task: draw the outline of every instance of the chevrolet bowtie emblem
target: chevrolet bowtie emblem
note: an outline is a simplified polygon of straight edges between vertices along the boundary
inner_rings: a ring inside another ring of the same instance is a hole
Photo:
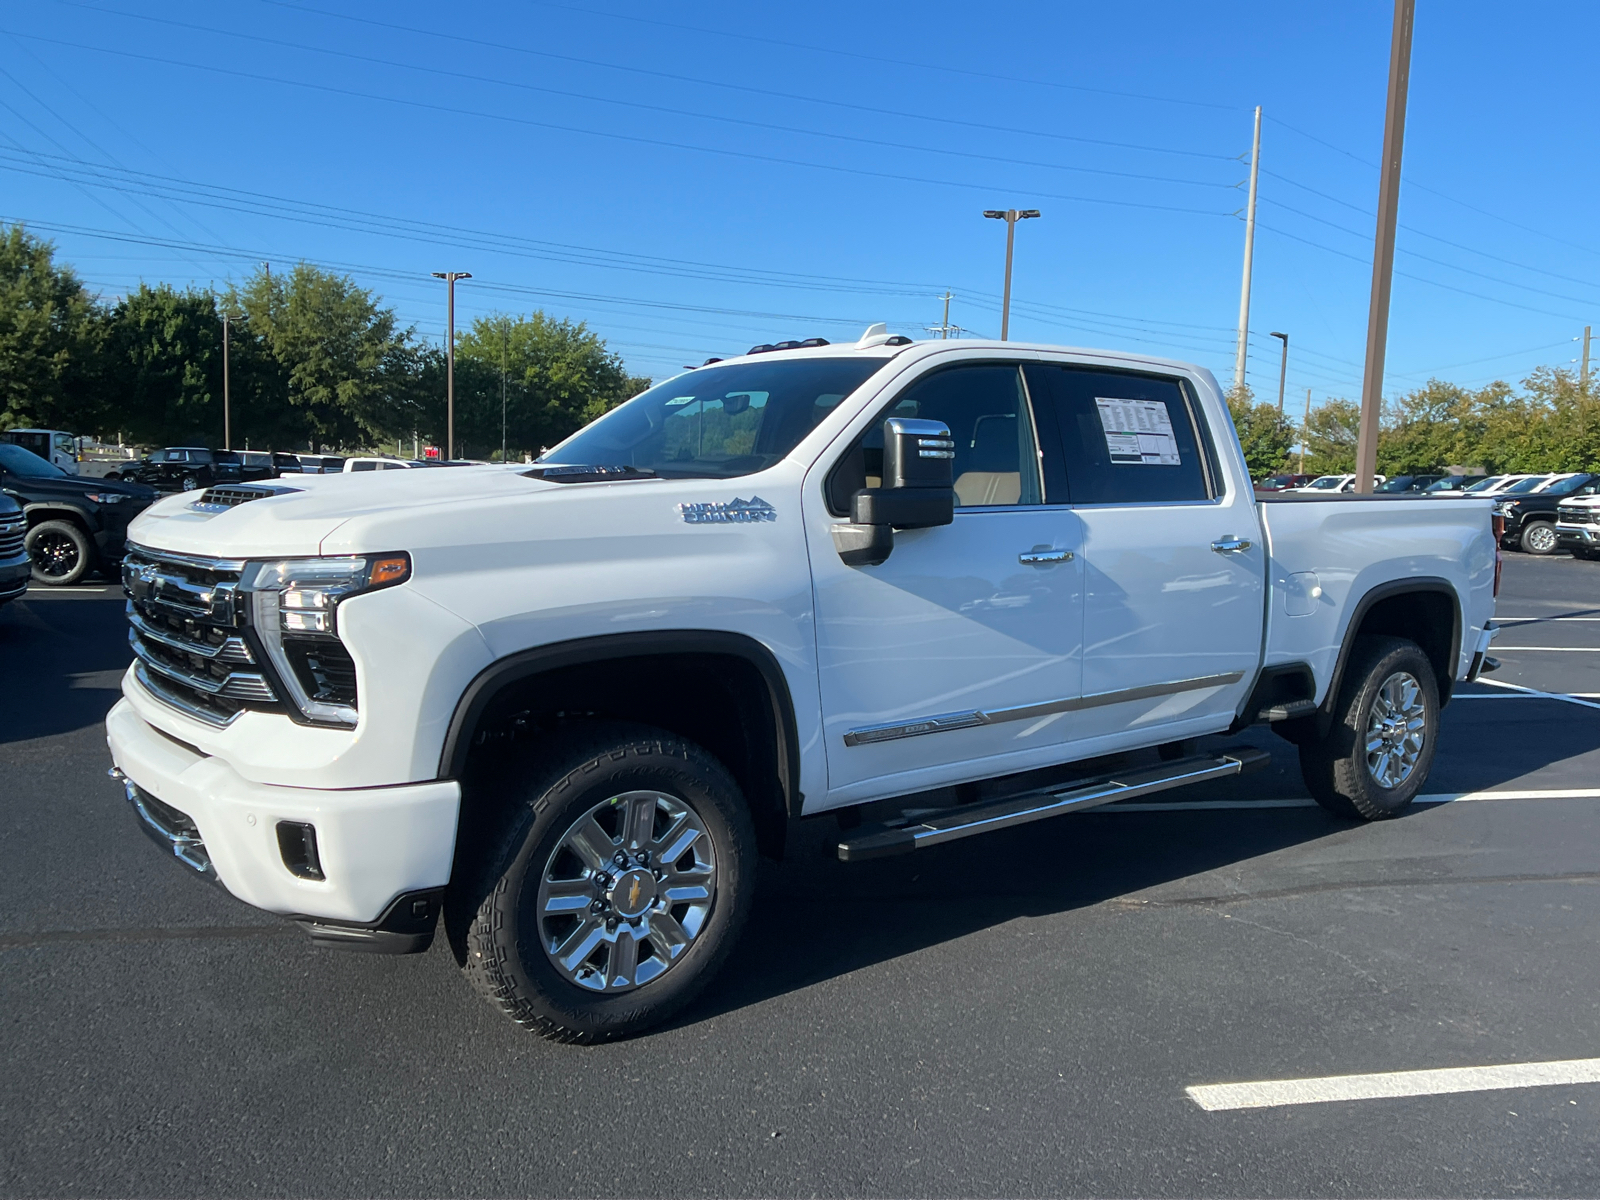
[[[635,877],[632,883],[629,895],[629,909],[636,908],[639,897],[641,888],[641,884],[639,879]]]

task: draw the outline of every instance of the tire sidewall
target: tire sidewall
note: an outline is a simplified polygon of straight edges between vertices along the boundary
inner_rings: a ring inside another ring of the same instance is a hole
[[[1427,779],[1438,744],[1439,702],[1436,678],[1430,660],[1415,643],[1393,638],[1375,638],[1362,660],[1361,668],[1347,684],[1338,726],[1339,742],[1336,765],[1337,788],[1363,816],[1373,820],[1393,816],[1410,804]],[[1418,680],[1425,708],[1424,744],[1419,760],[1409,776],[1395,788],[1384,788],[1372,775],[1366,763],[1365,738],[1368,720],[1382,684],[1392,675],[1403,670]]]
[[[54,576],[47,574],[34,562],[32,569],[32,577],[35,581],[48,586],[69,586],[78,582],[87,574],[93,563],[93,544],[83,532],[69,522],[52,520],[40,523],[29,530],[25,538],[25,546],[31,557],[35,542],[44,537],[54,535],[66,536],[75,543],[79,559],[75,566],[65,574]]]
[[[518,818],[503,845],[502,864],[478,911],[468,942],[468,955],[484,953],[483,939],[493,941],[499,972],[515,994],[515,1017],[543,1019],[590,1041],[622,1036],[667,1019],[689,1002],[712,977],[737,938],[748,910],[755,864],[754,835],[745,801],[719,762],[688,742],[665,735],[617,742],[600,767],[590,770],[573,769],[531,785],[520,799]],[[708,920],[687,950],[658,980],[612,997],[590,992],[565,979],[547,957],[537,923],[536,896],[542,872],[561,837],[579,817],[611,796],[638,789],[668,793],[691,805],[708,830],[717,860],[717,891]]]
[[[1553,525],[1547,521],[1537,521],[1525,525],[1519,539],[1521,549],[1526,553],[1542,556],[1552,554],[1558,548]],[[1550,539],[1548,545],[1543,549],[1535,548],[1531,541],[1538,531],[1544,531]]]

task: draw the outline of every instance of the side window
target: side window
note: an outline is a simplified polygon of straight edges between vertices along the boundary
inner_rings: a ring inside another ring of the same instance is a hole
[[[351,470],[355,472],[370,471],[378,469],[377,463],[369,461],[357,461],[351,465]]]
[[[893,415],[942,421],[950,430],[955,443],[954,482],[958,507],[965,508],[1038,504],[1042,502],[1035,431],[1019,368],[1013,364],[976,364],[939,369],[917,380],[892,400],[838,463],[828,481],[828,508],[838,516],[849,513],[851,495],[861,487],[880,487],[882,466],[882,422]]]
[[[1206,500],[1212,497],[1199,422],[1178,380],[1156,376],[1043,365],[1027,369],[1035,405],[1049,405],[1053,435],[1059,439],[1073,505],[1113,505]]]

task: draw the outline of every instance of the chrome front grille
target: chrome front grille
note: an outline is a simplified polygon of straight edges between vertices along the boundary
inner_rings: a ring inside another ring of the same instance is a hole
[[[1600,508],[1588,506],[1558,506],[1557,519],[1559,524],[1581,525],[1596,524],[1600,513]]]
[[[0,560],[16,558],[24,552],[24,542],[26,530],[22,517],[18,515],[9,519],[0,518]]]
[[[238,589],[244,561],[192,557],[155,551],[130,543],[123,569],[131,648],[136,658],[135,675],[148,692],[185,714],[217,726],[226,726],[247,708],[278,708],[278,697],[244,636],[242,597]]]

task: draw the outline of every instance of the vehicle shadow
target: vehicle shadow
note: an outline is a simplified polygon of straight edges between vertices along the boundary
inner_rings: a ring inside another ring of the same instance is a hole
[[[1260,726],[1235,737],[1204,740],[1206,749],[1246,743],[1271,752],[1271,764],[1250,776],[1201,784],[1153,801],[1229,802],[1216,811],[1091,812],[1068,816],[881,860],[845,865],[830,854],[840,834],[829,816],[800,823],[784,863],[763,863],[750,923],[715,986],[674,1024],[688,1025],[1009,922],[1080,909],[1338,835],[1359,826],[1313,807],[1240,808],[1239,801],[1307,799],[1294,748]],[[1588,788],[1600,774],[1600,716],[1572,722],[1570,705],[1532,700],[1451,704],[1444,715],[1439,753],[1424,792],[1432,795],[1504,788]],[[1506,736],[1524,723],[1544,731],[1541,738]],[[1418,819],[1436,808],[1415,806],[1401,820]]]
[[[125,624],[118,618],[124,602],[120,594],[39,597],[32,593],[0,608],[0,744],[13,743],[74,731],[99,723],[120,696],[120,678],[131,659]]]
[[[1085,813],[949,844],[897,858],[854,864],[825,860],[818,845],[800,863],[764,864],[757,899],[747,928],[714,987],[674,1024],[688,1025],[1012,921],[1068,912],[1338,834],[1351,826],[1315,808],[1274,809],[1254,813],[1232,809],[1214,813],[1189,811],[1128,814]]]

